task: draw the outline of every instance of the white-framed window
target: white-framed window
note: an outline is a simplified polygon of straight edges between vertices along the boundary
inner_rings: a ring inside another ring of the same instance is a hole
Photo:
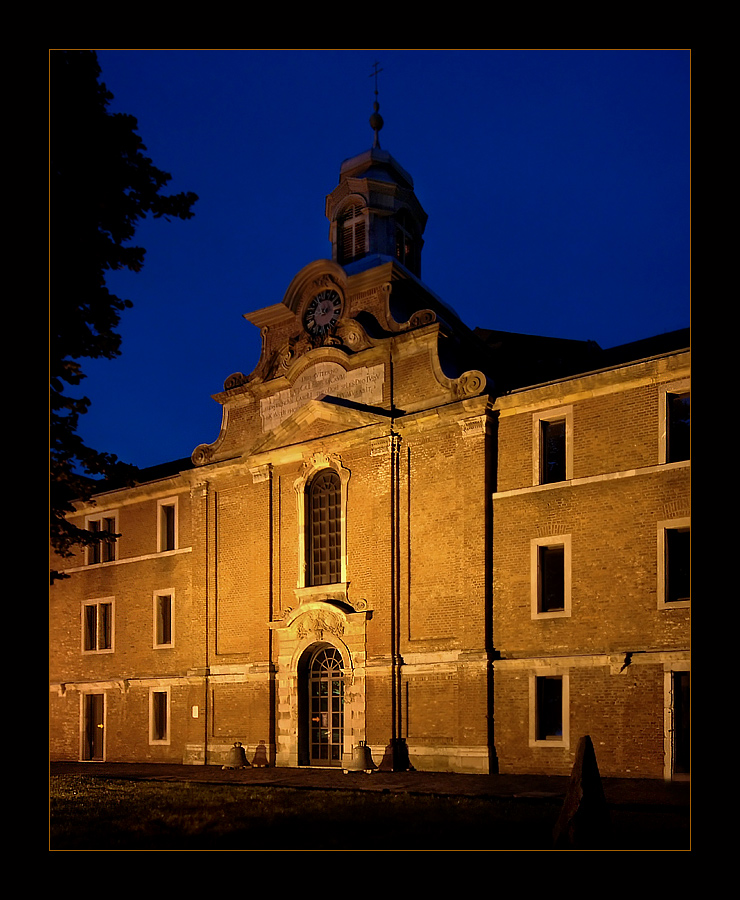
[[[166,745],[170,743],[170,687],[150,688],[149,703],[149,744]]]
[[[663,386],[659,398],[660,431],[659,436],[659,460],[661,464],[690,460],[690,379],[685,379]]]
[[[84,601],[82,607],[82,653],[111,653],[114,649],[114,598],[97,599]]]
[[[178,549],[179,544],[178,539],[179,522],[177,498],[169,498],[158,501],[157,510],[157,546],[158,552],[165,552]]]
[[[529,746],[569,747],[569,675],[561,670],[553,669],[544,669],[531,673],[529,683]]]
[[[346,565],[347,561],[346,518],[348,491],[349,471],[338,459],[319,452],[314,454],[305,466],[303,474],[294,483],[298,504],[299,589],[345,584],[347,580]]]
[[[571,535],[557,535],[531,540],[531,562],[530,573],[531,595],[531,616],[538,619],[567,617],[571,615]]]
[[[340,477],[334,469],[326,468],[317,473],[308,484],[306,495],[307,509],[307,585],[314,586],[338,583],[342,581],[342,489]]]
[[[658,606],[663,609],[689,607],[691,598],[691,529],[689,516],[659,522],[657,539],[658,559]]]
[[[154,591],[153,598],[153,647],[157,649],[174,647],[175,634],[174,629],[175,624],[174,611],[174,591],[170,589]]]
[[[96,535],[101,534],[100,538],[94,543],[86,546],[86,565],[94,565],[115,561],[117,557],[117,543],[115,539],[106,539],[106,535],[113,535],[117,534],[118,516],[117,512],[108,512],[99,514],[85,516],[85,528]]]
[[[538,485],[551,484],[571,480],[573,476],[573,412],[572,406],[533,413],[533,484]]]

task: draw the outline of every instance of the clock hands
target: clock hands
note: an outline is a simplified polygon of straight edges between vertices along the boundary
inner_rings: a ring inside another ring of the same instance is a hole
[[[341,314],[342,304],[340,296],[334,290],[328,290],[320,293],[313,298],[307,307],[304,319],[305,328],[315,336],[325,336],[336,324]]]

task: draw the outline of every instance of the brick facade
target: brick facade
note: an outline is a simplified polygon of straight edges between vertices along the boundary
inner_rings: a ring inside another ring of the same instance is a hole
[[[685,350],[569,380],[519,391],[498,400],[499,420],[498,490],[494,493],[494,645],[500,658],[494,662],[496,745],[501,772],[568,772],[581,734],[591,734],[603,774],[654,777],[673,774],[672,674],[690,669],[690,608],[688,602],[665,603],[660,595],[662,535],[667,523],[690,522],[690,460],[660,461],[665,435],[660,398],[675,384],[685,387],[690,373],[689,354]],[[543,414],[556,417],[568,409],[573,472],[562,482],[539,485],[531,463],[537,438],[536,426]],[[514,723],[532,723],[534,679],[549,672],[567,680],[568,696],[562,711],[569,733],[561,740],[538,740]],[[565,544],[568,598],[563,610],[542,614],[533,595],[540,546]]]
[[[120,534],[113,560],[93,561],[84,554],[54,564],[71,576],[51,587],[51,758],[226,764],[234,741],[275,765],[347,765],[363,741],[378,765],[467,772],[570,772],[580,734],[591,734],[603,774],[661,777],[674,774],[674,693],[687,687],[676,674],[689,670],[689,601],[665,601],[666,563],[661,560],[667,532],[685,532],[690,515],[690,462],[666,458],[666,395],[689,379],[689,353],[679,341],[655,354],[634,350],[613,362],[590,345],[587,365],[574,353],[571,373],[553,380],[501,386],[506,357],[489,333],[469,331],[408,269],[383,251],[340,265],[336,262],[341,203],[359,194],[386,218],[411,209],[422,232],[425,218],[406,175],[388,155],[375,150],[344,167],[339,188],[327,199],[336,258],[310,264],[293,279],[282,302],[246,317],[263,332],[262,355],[252,375],[230,375],[217,399],[223,406],[223,426],[216,442],[196,448],[190,460],[142,476],[136,486],[101,493],[77,518],[112,517]],[[537,469],[542,421],[562,423],[563,479],[543,484]],[[536,585],[549,549],[563,586],[545,610]],[[384,166],[402,188],[394,201],[366,170],[370,162]],[[323,473],[335,486],[330,513],[310,497],[315,478]],[[323,310],[316,300],[334,303],[338,319],[323,333],[311,333]],[[332,571],[323,580],[313,573],[317,558]],[[175,522],[176,537],[167,539],[167,521]]]

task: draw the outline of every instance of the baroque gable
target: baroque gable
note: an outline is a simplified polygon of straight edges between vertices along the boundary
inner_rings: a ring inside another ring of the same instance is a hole
[[[261,357],[251,376],[235,373],[227,378],[222,392],[213,397],[223,406],[222,430],[215,443],[200,445],[193,454],[194,464],[200,465],[273,450],[287,445],[387,421],[392,416],[479,395],[489,387],[483,371],[465,367],[471,356],[460,343],[454,314],[391,260],[351,274],[332,260],[320,260],[308,265],[294,277],[281,303],[245,316],[262,331]]]

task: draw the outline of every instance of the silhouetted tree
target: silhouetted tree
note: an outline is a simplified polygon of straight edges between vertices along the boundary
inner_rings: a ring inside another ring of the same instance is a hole
[[[101,72],[95,51],[50,51],[50,493],[51,511],[50,532],[52,548],[62,556],[70,556],[75,545],[91,544],[102,536],[71,525],[64,516],[73,510],[73,501],[91,498],[98,479],[129,480],[134,468],[121,463],[115,455],[87,448],[77,432],[80,416],[88,410],[89,399],[72,397],[66,392],[84,379],[81,358],[113,358],[119,355],[121,339],[116,330],[122,311],[133,304],[110,293],[106,285],[106,271],[124,269],[140,271],[146,250],[130,244],[140,221],[147,216],[192,218],[191,207],[198,198],[192,192],[167,195],[161,192],[172,176],[156,168],[145,153],[134,116],[107,111],[113,96],[99,80]]]

